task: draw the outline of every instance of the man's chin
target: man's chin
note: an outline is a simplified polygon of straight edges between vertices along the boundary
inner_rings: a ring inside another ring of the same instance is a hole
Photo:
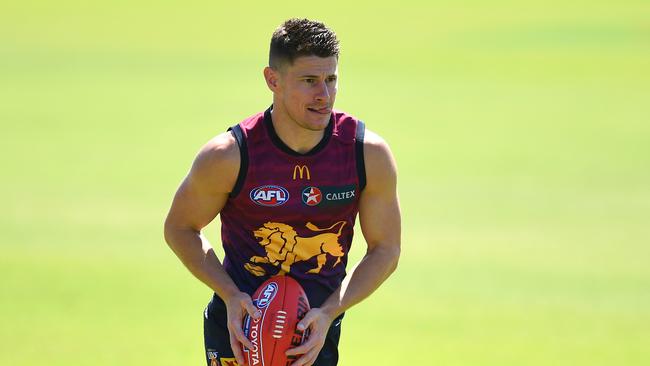
[[[330,116],[326,116],[328,117],[324,117],[318,118],[316,119],[312,118],[307,121],[309,122],[305,124],[306,128],[313,131],[321,131],[326,129],[329,124],[330,120]]]

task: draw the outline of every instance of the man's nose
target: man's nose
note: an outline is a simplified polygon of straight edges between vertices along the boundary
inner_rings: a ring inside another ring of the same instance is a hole
[[[319,82],[316,93],[315,98],[317,101],[321,102],[325,102],[329,101],[330,97],[330,93],[326,82],[322,81],[323,82]]]

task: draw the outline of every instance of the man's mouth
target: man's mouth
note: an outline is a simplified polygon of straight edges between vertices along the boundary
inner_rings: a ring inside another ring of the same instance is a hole
[[[311,112],[317,113],[322,115],[326,115],[331,113],[331,109],[328,107],[317,108],[313,107],[308,107],[307,109]]]

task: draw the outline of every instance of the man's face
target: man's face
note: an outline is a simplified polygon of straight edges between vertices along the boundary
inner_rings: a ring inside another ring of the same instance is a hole
[[[295,59],[293,65],[285,65],[279,70],[273,70],[277,78],[277,83],[274,89],[275,97],[275,103],[274,108],[279,108],[282,115],[303,128],[314,131],[319,131],[325,129],[329,122],[337,91],[337,58],[333,56],[325,58],[314,56],[304,56]]]

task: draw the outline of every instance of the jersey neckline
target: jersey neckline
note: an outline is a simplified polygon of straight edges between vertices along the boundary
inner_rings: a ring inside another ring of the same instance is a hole
[[[264,123],[271,140],[274,145],[281,150],[286,153],[293,156],[310,156],[315,154],[324,149],[330,139],[334,129],[333,112],[330,118],[330,121],[325,130],[322,138],[317,145],[315,145],[312,149],[305,153],[300,153],[292,149],[283,142],[279,137],[273,125],[271,111],[273,106],[271,105],[264,113]]]

